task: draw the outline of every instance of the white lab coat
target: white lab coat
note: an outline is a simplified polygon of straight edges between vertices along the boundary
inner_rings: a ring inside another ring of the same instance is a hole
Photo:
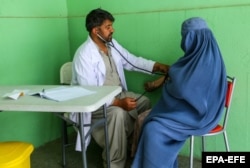
[[[99,49],[89,35],[88,38],[78,49],[75,54],[73,61],[73,67],[72,81],[72,85],[83,85],[100,86],[104,85],[106,69],[102,56],[99,51]],[[121,82],[123,90],[127,90],[127,86],[124,71],[124,69],[131,71],[140,71],[146,73],[146,72],[138,69],[129,64],[112,46],[111,48],[111,54],[115,63]],[[152,72],[155,61],[148,60],[141,57],[137,57],[130,53],[120,45],[117,41],[113,39],[113,44],[129,62],[136,66],[146,70]],[[85,118],[84,123],[91,123],[91,113],[85,113]],[[107,102],[107,107],[112,103],[113,99]],[[80,150],[82,148],[77,145],[76,150]],[[89,141],[88,139],[86,145],[88,145]],[[75,117],[71,117],[72,120]],[[75,116],[77,115],[71,114]],[[76,143],[79,144],[81,143]]]

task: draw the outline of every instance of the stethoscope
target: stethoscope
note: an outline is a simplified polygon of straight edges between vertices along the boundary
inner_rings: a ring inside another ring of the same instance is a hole
[[[155,74],[163,76],[165,76],[165,80],[167,79],[168,75],[169,74],[165,74],[157,72],[152,73],[152,72],[142,68],[138,67],[133,64],[119,51],[114,44],[112,40],[109,42],[103,38],[100,34],[97,33],[97,35],[106,45],[111,47],[115,49],[123,59],[127,62],[132,66],[135,68],[151,74]],[[137,99],[136,97],[136,101],[138,101],[143,95],[147,93],[146,89]]]
[[[132,66],[135,68],[148,73],[155,74],[163,76],[166,76],[166,74],[157,72],[152,73],[152,72],[142,68],[138,67],[133,64],[119,51],[114,44],[112,40],[109,42],[103,38],[100,34],[97,33],[97,35],[106,45],[111,47],[115,49],[123,59],[127,62]]]

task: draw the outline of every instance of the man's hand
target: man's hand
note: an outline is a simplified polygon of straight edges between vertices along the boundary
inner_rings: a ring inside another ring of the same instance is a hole
[[[168,71],[170,67],[171,66],[167,65],[156,62],[154,65],[152,73],[153,72],[161,72],[165,74],[167,74]]]
[[[137,104],[135,99],[133,98],[125,97],[127,98],[119,99],[115,99],[113,103],[114,106],[118,106],[122,108],[127,111],[130,111],[136,108]]]

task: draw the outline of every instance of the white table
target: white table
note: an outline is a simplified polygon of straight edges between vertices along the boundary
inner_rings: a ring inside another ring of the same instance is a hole
[[[83,112],[93,112],[103,106],[104,108],[104,113],[105,123],[104,121],[105,128],[105,132],[106,136],[105,137],[106,145],[108,145],[108,136],[106,114],[106,102],[111,99],[117,95],[121,92],[121,87],[117,86],[103,86],[99,87],[95,86],[84,86],[83,88],[97,92],[95,94],[89,95],[66,101],[60,102],[44,99],[34,96],[25,95],[16,100],[1,97],[5,94],[9,93],[16,89],[19,90],[30,90],[30,92],[41,91],[44,89],[54,88],[62,85],[19,85],[17,86],[0,86],[0,111],[14,111],[37,112],[51,112],[55,113],[62,112],[79,112],[80,122],[79,120],[80,129],[82,152],[83,167],[86,168],[87,164],[85,148],[85,139],[83,125],[83,121],[84,117]],[[107,149],[107,166],[110,167],[109,158],[109,152]],[[67,87],[72,87],[70,86],[64,86]]]

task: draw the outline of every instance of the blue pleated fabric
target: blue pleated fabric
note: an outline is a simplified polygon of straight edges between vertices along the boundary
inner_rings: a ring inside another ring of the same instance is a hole
[[[178,154],[187,139],[192,135],[201,135],[207,133],[216,126],[221,118],[224,109],[225,97],[227,86],[226,71],[221,53],[215,38],[205,22],[202,18],[196,17],[185,20],[183,23],[181,32],[182,36],[181,47],[185,54],[175,63],[171,67],[168,74],[170,79],[165,82],[162,90],[162,94],[160,99],[145,120],[137,150],[132,166],[132,168],[176,168],[178,164],[177,159]]]

